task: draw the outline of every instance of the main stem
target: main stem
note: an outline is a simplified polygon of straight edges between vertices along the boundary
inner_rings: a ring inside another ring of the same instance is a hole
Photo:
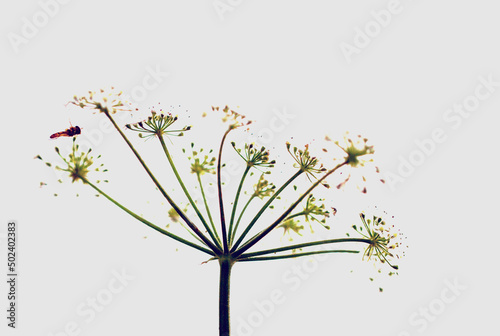
[[[219,260],[220,266],[220,280],[219,303],[219,336],[230,336],[230,279],[231,269],[233,265],[234,261],[226,257],[222,256]]]

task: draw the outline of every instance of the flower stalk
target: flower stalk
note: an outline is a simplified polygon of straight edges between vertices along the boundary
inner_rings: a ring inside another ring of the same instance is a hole
[[[124,211],[136,219],[153,229],[179,242],[208,254],[212,256],[216,256],[214,252],[173,234],[168,231],[163,229],[141,217],[130,210],[116,201],[92,183],[83,177],[79,177],[83,182],[91,187],[95,190],[100,194]]]
[[[264,212],[278,196],[281,192],[289,186],[296,178],[300,176],[303,172],[302,170],[298,170],[295,174],[284,183],[270,198],[262,207],[248,225],[242,234],[232,248],[231,252],[233,253],[237,251],[238,247],[245,237],[255,224]]]
[[[229,234],[228,232],[229,240],[229,244],[230,246],[232,240],[231,237],[233,237],[233,228],[235,217],[236,212],[239,199],[245,179],[251,167],[250,165],[247,165],[244,171],[238,187],[232,207],[231,218],[230,217]]]
[[[148,174],[156,186],[169,203],[190,228],[204,243],[207,246],[214,252],[220,251],[220,249],[210,241],[207,238],[197,227],[184,213],[173,200],[166,192],[152,173],[148,167],[134,147],[129,140],[116,123],[109,113],[104,113],[127,144]]]
[[[219,251],[221,248],[219,241],[212,230],[208,225],[204,217],[199,210],[196,204],[192,198],[175,166],[175,165],[169,152],[162,135],[157,135],[160,142],[163,150],[172,169],[181,187],[189,201],[191,205],[195,211],[206,230],[212,239],[212,241],[216,244]]]
[[[238,257],[258,242],[268,234],[276,227],[296,208],[299,203],[319,185],[329,176],[346,164],[346,160],[345,162],[339,164],[334,168],[329,171],[320,178],[287,209],[276,221],[258,234],[252,238],[234,253],[234,257]]]

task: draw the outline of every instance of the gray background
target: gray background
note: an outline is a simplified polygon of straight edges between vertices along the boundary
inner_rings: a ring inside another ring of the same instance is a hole
[[[263,141],[283,163],[272,176],[278,180],[290,175],[291,158],[282,153],[285,140],[300,146],[311,141],[319,154],[324,134],[340,138],[345,130],[368,137],[377,150],[374,159],[385,177],[401,175],[399,183],[371,184],[368,195],[361,195],[352,184],[343,192],[329,190],[327,203],[338,208],[339,215],[331,221],[331,233],[316,227],[316,238],[343,236],[351,224],[359,224],[358,212],[373,204],[395,216],[393,223],[405,233],[409,246],[398,277],[376,276],[373,283],[368,280],[376,272],[371,263],[360,262],[360,256],[335,255],[316,263],[303,259],[236,265],[232,281],[232,315],[234,335],[394,335],[469,335],[494,331],[499,295],[496,278],[496,238],[500,230],[495,208],[498,198],[498,129],[499,87],[493,87],[487,98],[474,100],[475,93],[487,93],[481,86],[484,80],[500,81],[498,33],[498,4],[490,1],[273,1],[105,1],[72,1],[66,3],[42,1],[2,2],[0,13],[2,44],[1,80],[3,128],[0,134],[2,150],[0,222],[16,219],[20,226],[19,328],[14,331],[1,326],[6,335],[61,335],[66,325],[76,325],[80,335],[198,335],[217,335],[218,266],[213,262],[200,266],[207,258],[148,229],[81,185],[57,184],[59,176],[32,157],[39,154],[55,163],[54,146],[68,149],[71,139],[48,140],[49,134],[69,127],[69,122],[85,129],[79,140],[91,141],[94,152],[102,154],[112,182],[105,189],[146,217],[163,221],[167,207],[116,134],[102,131],[99,115],[64,106],[74,95],[112,85],[128,94],[142,110],[157,103],[195,127],[185,139],[173,139],[174,154],[180,158],[179,146],[193,141],[214,147],[222,129],[198,123],[200,114],[213,106],[228,104],[255,121],[255,132],[266,129]],[[76,309],[107,288],[115,273],[123,270],[134,278],[89,322]],[[137,144],[167,182],[170,177],[158,144],[153,141]],[[265,317],[254,305],[270,299],[274,290],[286,298]],[[431,140],[433,132],[441,132],[443,139],[427,154],[421,154],[417,144]],[[150,90],[141,89],[152,68],[169,75],[149,83]],[[457,117],[456,105],[478,102],[468,117]],[[293,267],[305,270],[307,277],[291,285]],[[287,243],[279,231],[266,243]],[[276,118],[286,112],[292,116],[280,125]],[[453,282],[461,284],[454,294],[446,288]],[[226,184],[229,191],[239,179],[238,174]],[[234,135],[240,143],[248,138],[247,132]],[[357,51],[346,58],[347,44]],[[416,162],[411,169],[401,167],[409,160]],[[141,112],[127,120],[140,120],[146,112]],[[249,332],[241,321],[253,321]],[[1,293],[6,293],[5,281],[0,282]],[[238,159],[228,150],[228,159]],[[4,247],[0,259],[5,266]],[[307,186],[306,178],[297,184]],[[39,189],[40,180],[48,184]]]

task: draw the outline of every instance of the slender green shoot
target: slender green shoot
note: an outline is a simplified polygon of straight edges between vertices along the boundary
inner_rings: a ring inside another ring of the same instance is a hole
[[[249,199],[243,208],[238,218],[234,227],[234,231],[233,229],[232,234],[230,237],[230,244],[231,246],[233,242],[236,235],[237,230],[240,222],[245,212],[249,205],[256,196],[253,194]]]
[[[240,255],[240,258],[250,258],[263,255],[270,254],[309,247],[323,245],[338,243],[362,243],[371,244],[371,240],[363,238],[340,238],[336,239],[331,239],[304,243],[291,245],[277,248],[247,253]]]
[[[304,193],[283,213],[276,221],[258,234],[245,243],[241,248],[236,251],[233,255],[237,257],[254,245],[268,234],[284,220],[287,218],[287,217],[298,205],[308,195],[329,176],[339,169],[341,167],[347,164],[349,162],[344,161],[333,168],[324,175],[319,179]]]
[[[124,211],[136,219],[155,230],[167,236],[188,246],[192,247],[213,256],[217,255],[212,251],[173,234],[168,231],[163,229],[148,221],[142,217],[138,215],[119,203],[100,189],[92,183],[85,178],[84,177],[80,177],[82,181],[90,186],[100,194]]]
[[[221,241],[216,229],[215,226],[208,204],[204,190],[203,184],[201,180],[201,176],[200,171],[196,173],[202,196],[204,203],[205,208],[212,228],[214,234],[216,238],[218,243],[219,248],[221,245]]]
[[[221,247],[218,240],[215,236],[211,229],[208,225],[205,219],[199,210],[196,204],[192,198],[189,192],[185,186],[181,177],[177,170],[175,165],[169,152],[162,135],[157,133],[157,137],[159,140],[166,156],[173,171],[181,187],[193,208],[197,214],[203,225],[212,239],[219,249],[221,249]]]
[[[119,133],[124,140],[135,155],[152,180],[162,194],[179,215],[186,223],[193,232],[213,251],[217,253],[221,250],[209,240],[207,238],[197,227],[184,213],[175,203],[173,200],[166,192],[149,169],[139,154],[128,139],[112,117],[108,111],[105,112],[105,114]]]
[[[228,236],[229,234],[229,247],[231,244],[231,238],[233,235],[233,228],[235,216],[237,208],[238,202],[244,182],[247,175],[251,168],[251,166],[247,164],[247,165],[244,171],[240,182],[235,196],[235,199],[232,206],[232,211],[230,220],[229,231]]]
[[[264,212],[271,204],[278,195],[299,176],[305,171],[299,169],[296,173],[281,186],[269,199],[263,206],[246,228],[242,234],[232,248],[231,251],[232,252],[236,251],[239,245],[260,217]]]
[[[237,260],[242,262],[249,261],[260,261],[277,260],[282,259],[295,258],[305,256],[322,254],[335,253],[359,253],[359,251],[351,250],[323,250],[321,251],[315,251],[299,253],[296,253],[285,255],[276,256],[260,257],[238,258]]]

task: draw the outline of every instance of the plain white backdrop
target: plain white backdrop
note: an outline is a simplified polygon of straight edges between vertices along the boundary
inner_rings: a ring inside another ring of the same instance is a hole
[[[339,138],[346,130],[365,135],[376,148],[375,160],[389,184],[373,184],[367,195],[332,190],[325,196],[339,211],[327,233],[316,227],[316,237],[340,237],[359,220],[357,214],[372,205],[387,211],[407,237],[408,248],[397,277],[378,275],[371,281],[375,268],[358,255],[333,255],[318,262],[306,259],[235,265],[232,280],[232,335],[374,335],[381,336],[490,334],[496,328],[499,294],[497,282],[496,238],[500,232],[497,212],[499,182],[497,153],[500,98],[500,60],[498,4],[490,1],[276,1],[100,1],[42,1],[2,2],[0,13],[2,42],[1,83],[2,106],[0,211],[1,233],[10,219],[19,222],[19,268],[18,329],[6,327],[7,283],[0,282],[1,330],[4,335],[218,335],[218,268],[215,262],[200,265],[208,256],[184,247],[141,224],[83,186],[57,182],[59,176],[33,157],[38,155],[55,162],[54,146],[68,149],[71,139],[49,140],[50,134],[76,124],[84,128],[79,140],[91,142],[94,151],[109,170],[109,192],[138,212],[167,225],[163,201],[117,134],[102,131],[101,116],[64,106],[75,95],[112,85],[128,94],[142,110],[159,103],[193,128],[179,144],[173,139],[175,157],[182,162],[179,146],[193,141],[207,148],[221,136],[220,130],[195,121],[212,106],[229,105],[257,122],[254,129],[268,146],[279,154],[287,140],[299,146],[322,141],[324,134]],[[166,182],[171,174],[156,142],[136,143]],[[291,173],[291,157],[279,155],[280,164],[273,175],[279,182]],[[278,292],[283,298],[265,313],[258,310]],[[279,232],[267,240],[280,244],[288,243]],[[5,265],[5,236],[1,236],[1,264]],[[101,306],[91,309],[88,300],[98,297]],[[248,135],[235,133],[235,139],[243,141]],[[143,114],[126,118],[139,121]],[[292,274],[299,268],[304,277]],[[306,178],[297,184],[306,187]],[[235,178],[226,188],[234,188]]]

